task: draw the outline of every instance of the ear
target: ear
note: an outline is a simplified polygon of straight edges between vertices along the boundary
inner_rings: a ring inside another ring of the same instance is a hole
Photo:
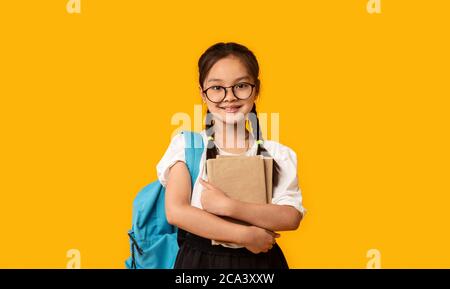
[[[255,88],[253,94],[254,92],[254,101],[256,101],[257,100],[259,96],[259,91],[258,93],[256,89]],[[259,83],[259,80],[258,81]]]
[[[199,91],[200,97],[201,97],[203,102],[206,103],[206,98],[203,92],[203,90],[199,85]]]

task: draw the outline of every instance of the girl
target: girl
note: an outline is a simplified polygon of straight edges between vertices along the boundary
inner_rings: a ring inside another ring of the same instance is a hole
[[[175,135],[163,157],[157,165],[157,173],[160,181],[166,188],[166,214],[168,222],[179,227],[180,233],[186,231],[173,268],[192,269],[222,268],[227,269],[288,269],[288,265],[282,252],[275,239],[281,236],[275,231],[297,230],[305,211],[302,205],[301,191],[298,186],[296,153],[289,148],[274,141],[263,141],[256,112],[255,102],[259,94],[260,87],[258,63],[253,53],[244,46],[234,43],[217,43],[205,51],[198,61],[200,94],[203,101],[208,106],[206,129],[201,132],[206,149],[200,162],[199,175],[191,193],[191,182],[184,155],[184,139],[182,134]],[[273,158],[273,196],[271,204],[253,204],[230,199],[226,194],[206,180],[206,159],[216,158],[216,154],[225,155],[265,155]],[[246,222],[250,225],[244,225],[229,221],[220,217],[228,217]],[[247,118],[252,128],[252,134],[246,129]],[[220,240],[222,245],[212,245],[212,240]]]

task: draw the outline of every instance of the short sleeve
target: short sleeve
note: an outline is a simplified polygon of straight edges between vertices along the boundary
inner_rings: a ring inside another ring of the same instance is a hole
[[[177,133],[172,139],[166,151],[161,159],[158,163],[156,167],[158,179],[163,186],[166,187],[169,173],[169,169],[178,161],[182,161],[185,162],[185,157],[184,146],[185,148],[184,139],[184,135],[181,133]]]
[[[277,162],[280,168],[278,184],[273,189],[273,194],[272,203],[279,205],[289,205],[294,207],[304,216],[307,210],[303,207],[302,200],[302,193],[298,183],[297,164],[297,157],[295,152],[291,149],[282,145],[274,158]]]

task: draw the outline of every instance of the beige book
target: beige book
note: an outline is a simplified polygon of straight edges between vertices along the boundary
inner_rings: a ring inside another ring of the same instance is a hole
[[[231,198],[246,202],[263,204],[267,203],[271,203],[272,195],[272,173],[273,159],[260,156],[236,156],[218,155],[216,159],[209,159],[207,163],[208,181],[222,190]],[[212,240],[213,245],[221,244],[227,247],[238,248],[243,246],[235,244],[228,243]],[[224,218],[230,221],[241,224],[248,225],[247,223],[237,220],[229,218]]]
[[[220,189],[231,198],[234,199],[246,202],[263,204],[267,202],[264,161],[260,156],[250,157],[240,157],[236,158],[230,157],[211,159],[207,160],[207,167],[208,181]]]
[[[272,186],[273,162],[273,158],[258,155],[254,157],[259,157],[264,159],[265,176],[266,190],[266,194],[267,198],[266,199],[266,203],[271,203],[272,199],[272,191],[273,187]],[[216,158],[247,158],[250,156],[242,156],[222,155],[217,155]]]

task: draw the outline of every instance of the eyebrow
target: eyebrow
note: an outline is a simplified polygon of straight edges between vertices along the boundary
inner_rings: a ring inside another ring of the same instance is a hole
[[[234,80],[234,82],[239,81],[245,79],[250,79],[250,77],[248,76],[243,76],[241,77],[240,77]],[[224,80],[220,79],[214,78],[215,79],[210,79],[206,82],[222,81]]]

